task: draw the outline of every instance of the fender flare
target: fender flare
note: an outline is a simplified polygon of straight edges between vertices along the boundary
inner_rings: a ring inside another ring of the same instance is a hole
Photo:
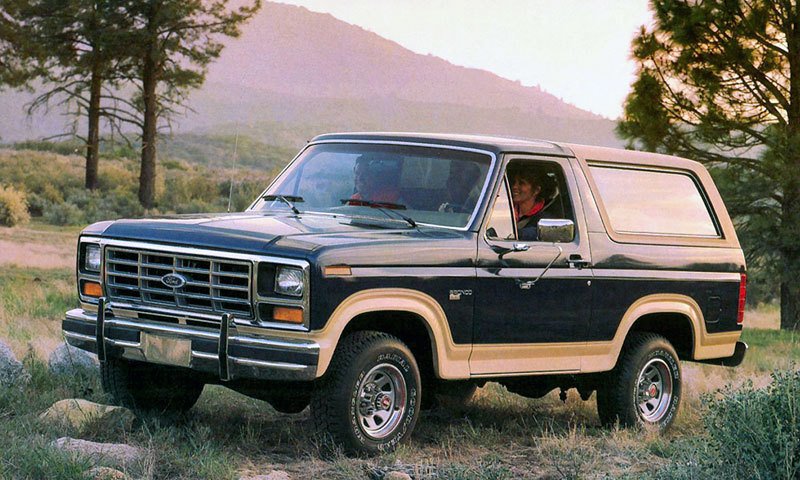
[[[340,303],[330,316],[323,329],[315,333],[314,337],[320,346],[320,353],[318,361],[317,376],[321,376],[326,372],[344,330],[353,319],[364,313],[387,311],[396,311],[412,313],[422,319],[430,339],[435,373],[438,377],[451,379],[462,378],[469,378],[469,355],[472,348],[468,345],[456,345],[453,341],[446,315],[440,304],[430,296],[417,290],[400,288],[380,288],[364,290],[353,294]]]
[[[611,356],[616,364],[625,340],[636,322],[646,315],[662,313],[677,314],[686,317],[689,321],[692,334],[692,349],[691,360],[731,356],[739,335],[739,331],[711,334],[707,332],[703,313],[701,308],[695,300],[685,295],[675,294],[654,294],[640,298],[629,307],[623,316],[612,343]]]

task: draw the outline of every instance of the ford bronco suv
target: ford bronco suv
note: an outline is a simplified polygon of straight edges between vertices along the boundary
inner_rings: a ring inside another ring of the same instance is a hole
[[[410,436],[422,408],[441,396],[464,400],[486,381],[497,381],[512,392],[534,398],[575,387],[585,401],[595,392],[600,422],[665,429],[674,421],[682,395],[681,360],[737,366],[748,348],[740,340],[745,300],[745,261],[730,218],[708,172],[697,162],[669,156],[595,147],[482,136],[402,134],[331,134],[315,137],[245,212],[100,222],[85,229],[79,237],[77,271],[80,308],[67,312],[62,328],[69,344],[98,354],[104,387],[118,403],[138,410],[190,410],[206,384],[220,384],[270,403],[278,412],[299,412],[309,406],[314,425],[348,451],[372,453],[393,448]],[[538,216],[533,236],[524,237],[515,220],[516,173],[527,170],[537,174]]]

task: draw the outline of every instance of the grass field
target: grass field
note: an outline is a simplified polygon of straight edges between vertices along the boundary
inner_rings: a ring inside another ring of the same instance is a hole
[[[424,411],[411,442],[393,453],[371,458],[348,458],[330,449],[323,440],[312,435],[307,411],[297,415],[278,414],[266,403],[253,400],[220,387],[208,387],[189,417],[176,423],[143,422],[126,431],[108,432],[90,428],[82,433],[41,423],[37,415],[60,398],[81,397],[100,402],[107,401],[95,377],[55,379],[46,371],[46,358],[60,341],[60,323],[63,312],[77,305],[73,272],[76,229],[60,229],[34,224],[26,228],[0,229],[0,336],[25,363],[34,377],[29,386],[0,390],[0,478],[79,478],[89,465],[48,448],[48,443],[61,436],[136,444],[148,452],[146,460],[127,469],[132,478],[156,479],[187,478],[233,479],[274,469],[286,470],[295,478],[379,478],[377,471],[400,465],[415,473],[414,478],[495,479],[530,478],[670,478],[661,471],[680,459],[682,443],[704,436],[703,418],[709,394],[727,386],[740,387],[749,381],[758,386],[768,385],[772,370],[790,368],[800,357],[800,337],[776,329],[778,312],[770,307],[747,313],[753,320],[742,336],[752,347],[744,364],[736,370],[684,362],[685,394],[681,412],[673,430],[664,437],[641,431],[600,429],[593,398],[584,403],[573,390],[563,404],[555,393],[535,401],[511,394],[495,383],[487,384],[466,407]]]

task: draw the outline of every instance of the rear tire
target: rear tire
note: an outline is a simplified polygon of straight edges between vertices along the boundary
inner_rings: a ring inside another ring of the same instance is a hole
[[[311,414],[318,433],[329,436],[348,453],[362,453],[370,455],[393,450],[410,436],[418,419],[421,394],[421,383],[419,370],[413,355],[407,346],[395,337],[385,333],[372,331],[354,332],[341,340],[328,371],[312,394]]]
[[[603,425],[611,426],[617,423],[624,427],[636,426],[656,428],[661,431],[668,429],[676,417],[680,403],[682,391],[682,378],[678,355],[668,340],[662,336],[653,333],[633,332],[625,342],[617,366],[607,376],[606,381],[597,391],[597,404],[598,414]]]
[[[108,358],[106,362],[101,363],[101,380],[104,391],[109,394],[117,405],[127,407],[139,413],[168,413],[173,414],[186,412],[192,408],[197,401],[204,387],[203,383],[187,377],[187,373],[177,368],[130,361],[119,358]]]

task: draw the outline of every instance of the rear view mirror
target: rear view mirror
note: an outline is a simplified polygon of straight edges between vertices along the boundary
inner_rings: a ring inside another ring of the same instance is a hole
[[[558,243],[567,243],[573,241],[575,228],[573,220],[563,219],[540,219],[537,225],[538,237],[539,241]]]

